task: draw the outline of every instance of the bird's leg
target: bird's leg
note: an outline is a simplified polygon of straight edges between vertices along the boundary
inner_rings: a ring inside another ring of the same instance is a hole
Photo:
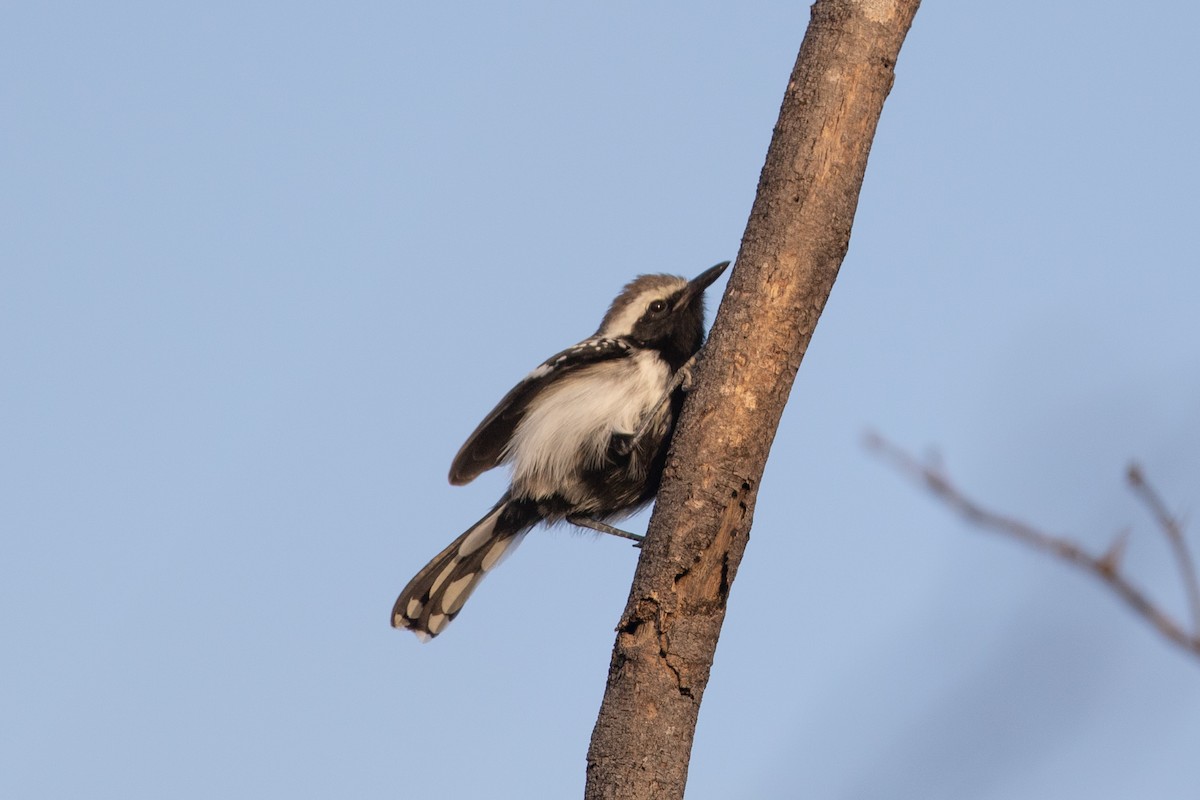
[[[600,532],[632,540],[635,542],[634,547],[641,547],[644,536],[628,532],[606,524],[586,516],[577,514],[568,516],[567,521],[577,526],[584,527]]]
[[[694,354],[676,371],[663,395],[651,410],[645,415],[637,431],[625,441],[620,443],[617,447],[618,453],[623,456],[631,453],[648,433],[653,423],[670,402],[675,391],[681,388],[684,392],[691,391],[693,380],[693,370],[698,354]]]

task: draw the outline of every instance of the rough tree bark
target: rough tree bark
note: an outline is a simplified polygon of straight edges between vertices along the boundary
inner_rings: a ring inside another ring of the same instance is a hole
[[[616,639],[606,691],[588,752],[586,798],[664,800],[683,797],[695,724],[723,619],[728,593],[747,542],[759,480],[797,370],[845,255],[870,147],[884,100],[892,87],[896,59],[920,0],[817,0],[787,89],[741,248],[675,438],[674,447]]]

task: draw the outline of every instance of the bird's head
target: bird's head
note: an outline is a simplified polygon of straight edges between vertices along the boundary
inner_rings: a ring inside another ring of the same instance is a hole
[[[656,349],[676,368],[698,351],[704,340],[704,292],[729,266],[727,260],[712,267],[691,280],[676,276],[661,274],[642,275],[629,282],[614,300],[596,335],[612,338],[624,338],[644,347]]]

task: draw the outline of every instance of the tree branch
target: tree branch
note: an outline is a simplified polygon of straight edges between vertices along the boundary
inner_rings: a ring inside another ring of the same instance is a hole
[[[727,597],[747,542],[759,480],[791,385],[847,249],[860,188],[879,115],[894,78],[893,67],[920,0],[820,0],[813,6],[810,24],[789,82],[735,267],[676,432],[673,447],[614,648],[606,691],[588,753],[586,798],[642,798],[660,800],[682,797],[696,720],[724,616]]]
[[[1181,624],[1156,604],[1122,572],[1121,561],[1126,537],[1123,533],[1104,554],[1097,556],[1088,553],[1084,547],[1069,539],[1049,534],[1017,520],[986,509],[957,488],[937,466],[920,462],[912,456],[876,434],[869,434],[866,441],[868,447],[903,473],[924,484],[934,495],[956,511],[968,522],[982,528],[1011,536],[1037,549],[1054,555],[1100,580],[1119,596],[1139,615],[1169,640],[1191,654],[1200,657],[1200,630],[1189,636]],[[1128,480],[1136,495],[1146,503],[1167,535],[1181,569],[1193,614],[1197,613],[1197,577],[1178,522],[1168,513],[1155,492],[1145,481],[1140,470],[1134,465],[1129,468]]]
[[[1195,566],[1182,531],[1182,525],[1168,510],[1155,490],[1146,481],[1140,467],[1135,463],[1130,465],[1127,471],[1127,481],[1138,498],[1142,500],[1155,518],[1166,537],[1178,564],[1192,617],[1192,633],[1200,639],[1200,587]]]

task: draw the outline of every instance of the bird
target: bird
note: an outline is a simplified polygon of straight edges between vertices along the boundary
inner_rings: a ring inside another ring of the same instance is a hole
[[[569,523],[637,540],[643,538],[608,525],[646,506],[656,494],[691,367],[704,342],[704,292],[730,265],[726,260],[690,279],[668,274],[644,274],[633,279],[616,295],[594,335],[546,359],[508,392],[474,430],[453,459],[449,475],[451,485],[465,485],[484,472],[505,463],[511,466],[510,486],[487,514],[441,551],[408,582],[393,606],[391,625],[412,631],[424,643],[443,632],[487,573],[538,523]]]

